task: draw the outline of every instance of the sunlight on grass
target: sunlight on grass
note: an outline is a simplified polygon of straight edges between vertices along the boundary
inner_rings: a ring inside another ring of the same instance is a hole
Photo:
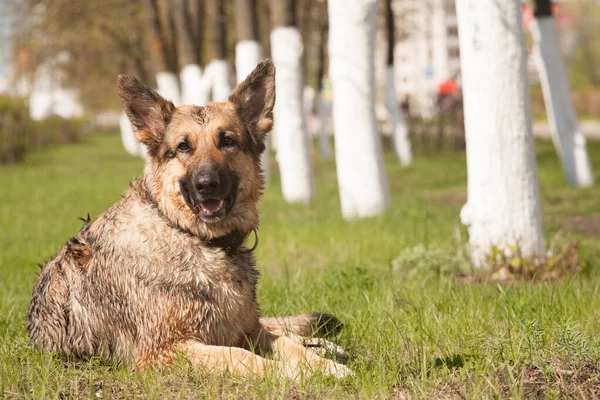
[[[98,360],[71,361],[33,352],[26,337],[26,313],[38,263],[46,260],[82,226],[79,217],[96,217],[117,200],[131,179],[142,172],[142,162],[125,154],[116,135],[89,136],[82,144],[52,148],[30,154],[23,165],[0,168],[0,223],[3,228],[0,232],[0,396],[35,398],[131,397],[220,398],[310,397],[317,398],[428,397],[490,397],[591,394],[600,390],[600,342],[596,336],[600,328],[600,278],[595,268],[600,260],[600,188],[574,189],[566,186],[551,143],[544,141],[536,142],[547,239],[560,230],[564,240],[579,240],[582,254],[591,262],[591,274],[554,282],[502,285],[491,283],[463,285],[444,273],[444,252],[452,255],[467,236],[457,217],[466,198],[465,154],[446,154],[417,157],[413,166],[402,169],[389,154],[385,156],[391,191],[391,209],[382,217],[346,223],[340,216],[334,161],[323,162],[316,153],[317,198],[310,206],[290,205],[283,202],[276,173],[261,205],[260,244],[256,253],[263,276],[258,288],[262,312],[267,315],[284,315],[316,310],[334,313],[347,324],[338,339],[352,356],[349,364],[357,376],[340,381],[317,376],[298,385],[271,376],[262,381],[245,380],[202,373],[183,364],[163,372],[135,372],[123,366],[107,366]],[[414,272],[392,267],[391,261],[406,250],[420,269]],[[600,143],[588,144],[596,172],[600,170]]]

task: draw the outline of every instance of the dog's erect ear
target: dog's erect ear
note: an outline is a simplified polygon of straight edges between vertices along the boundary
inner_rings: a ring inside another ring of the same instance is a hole
[[[117,87],[120,98],[126,113],[135,130],[136,136],[139,141],[147,146],[151,153],[157,148],[162,139],[175,107],[171,102],[164,99],[156,92],[150,89],[134,77],[130,75],[119,75]]]
[[[241,118],[247,126],[254,140],[256,140],[260,153],[264,148],[264,140],[268,132],[272,129],[273,123],[273,109],[275,101],[275,66],[271,60],[265,60],[260,63],[237,88],[230,98],[230,100],[236,107]]]

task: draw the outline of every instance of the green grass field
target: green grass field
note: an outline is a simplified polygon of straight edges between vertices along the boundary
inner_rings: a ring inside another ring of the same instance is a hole
[[[315,157],[318,196],[310,206],[288,205],[282,200],[276,174],[261,206],[260,244],[257,253],[262,276],[258,294],[264,315],[280,315],[319,310],[337,314],[347,325],[337,340],[348,349],[356,376],[342,381],[317,376],[298,385],[271,377],[262,381],[204,374],[185,365],[161,372],[135,372],[126,367],[105,365],[98,360],[72,361],[33,352],[26,335],[26,312],[39,263],[47,260],[82,225],[78,217],[97,216],[118,199],[130,179],[141,173],[142,162],[125,154],[116,135],[89,136],[82,144],[47,149],[30,154],[21,166],[0,168],[0,398],[353,398],[387,398],[589,397],[600,392],[600,212],[600,188],[578,189],[566,187],[551,142],[536,142],[547,242],[556,236],[561,244],[575,240],[580,244],[580,254],[591,263],[587,272],[556,282],[499,284],[494,282],[465,284],[447,271],[468,238],[457,217],[466,197],[466,174],[464,153],[418,156],[411,168],[400,168],[389,153],[385,158],[391,190],[391,207],[383,217],[345,223],[340,214],[334,163]],[[600,182],[600,143],[588,144],[597,178]],[[391,261],[402,253],[417,269],[392,269]]]

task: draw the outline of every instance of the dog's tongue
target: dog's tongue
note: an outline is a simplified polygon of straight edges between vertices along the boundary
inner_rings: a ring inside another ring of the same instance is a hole
[[[206,201],[202,201],[201,205],[204,212],[207,213],[214,213],[220,210],[222,206],[224,201],[222,200],[204,200]]]

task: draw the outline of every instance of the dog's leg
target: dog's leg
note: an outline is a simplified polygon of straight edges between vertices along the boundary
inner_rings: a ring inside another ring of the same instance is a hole
[[[260,322],[267,331],[279,336],[286,336],[298,343],[310,349],[320,355],[324,356],[329,353],[338,361],[345,362],[350,358],[348,354],[342,347],[321,337],[337,333],[344,325],[334,316],[328,314],[316,312],[306,314],[294,316],[278,317],[264,317],[260,318]],[[313,335],[317,337],[307,337]]]
[[[275,317],[264,317],[260,318],[261,324],[269,331],[277,335],[284,336],[291,334],[301,336],[315,336],[322,337],[338,333],[344,325],[339,319],[332,315],[320,312],[314,312],[295,316]]]
[[[228,372],[236,376],[245,377],[253,377],[262,378],[269,373],[282,374],[292,379],[296,379],[295,375],[286,373],[291,369],[286,369],[284,364],[279,361],[267,359],[242,348],[234,347],[205,345],[197,341],[189,340],[179,344],[176,348],[195,365],[199,366],[208,371],[217,372]]]
[[[354,374],[349,368],[343,365],[322,357],[314,351],[286,336],[279,336],[271,333],[264,329],[259,334],[257,344],[260,350],[272,353],[275,360],[282,362],[288,371],[304,372],[305,375],[315,372],[321,372],[327,375],[331,375],[338,378],[342,378]]]
[[[297,343],[315,352],[322,357],[328,356],[338,362],[345,363],[350,359],[349,355],[345,349],[335,343],[323,338],[317,337],[309,337],[290,334],[284,335]]]

